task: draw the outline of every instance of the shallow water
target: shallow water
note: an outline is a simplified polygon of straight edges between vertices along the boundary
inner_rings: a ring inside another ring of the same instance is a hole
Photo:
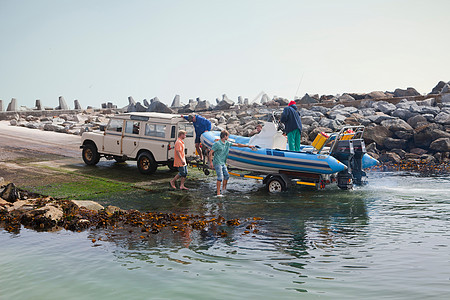
[[[121,195],[115,199],[101,199],[102,204],[112,204],[127,208],[167,212],[212,214],[223,215],[226,219],[260,217],[257,234],[244,234],[245,226],[232,228],[227,238],[218,238],[212,232],[163,233],[144,240],[118,236],[109,241],[97,240],[103,235],[103,231],[40,233],[23,229],[17,235],[0,230],[0,299],[240,299],[245,298],[278,299],[340,299],[344,298],[447,299],[450,295],[450,177],[420,177],[406,174],[370,173],[369,185],[350,191],[342,191],[333,186],[322,191],[298,187],[277,195],[269,195],[253,180],[232,178],[225,198],[213,197],[214,178],[210,177],[186,193],[177,193]]]

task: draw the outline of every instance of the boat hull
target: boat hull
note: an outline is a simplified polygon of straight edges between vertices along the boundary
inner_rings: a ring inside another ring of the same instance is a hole
[[[240,169],[262,173],[279,173],[283,171],[311,173],[318,174],[333,174],[345,170],[346,166],[331,156],[327,155],[322,155],[284,150],[261,148],[254,150],[248,148],[234,147],[230,147],[227,163],[232,167]],[[216,131],[210,131],[202,134],[201,139],[202,144],[210,149],[213,143],[218,140],[220,136],[220,132]],[[243,144],[248,144],[249,138],[238,136],[230,135],[230,141]]]

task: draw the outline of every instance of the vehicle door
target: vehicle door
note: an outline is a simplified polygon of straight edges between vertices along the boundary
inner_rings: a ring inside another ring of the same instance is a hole
[[[185,151],[186,157],[194,157],[196,154],[195,141],[194,128],[192,124],[185,122],[180,122],[178,125],[178,130],[176,134],[176,136],[178,135],[178,131],[181,130],[185,130],[186,132],[186,137],[184,141],[185,147]]]
[[[120,119],[111,119],[106,128],[104,135],[102,151],[101,152],[106,154],[121,155],[122,135],[122,131],[124,123],[124,120]]]
[[[167,133],[166,134],[167,137],[169,137],[168,142],[167,152],[167,156],[168,160],[170,160],[174,159],[175,152],[174,154],[174,152],[175,144],[178,138],[177,126],[175,125],[170,125]]]
[[[150,122],[145,123],[145,129],[140,148],[149,150],[153,155],[156,161],[159,162],[167,161],[167,151],[168,143],[166,139],[166,131],[167,127],[165,124],[161,124]]]
[[[136,155],[136,151],[139,145],[140,136],[141,128],[141,123],[140,121],[132,120],[127,120],[126,122],[125,120],[125,125],[123,137],[122,142],[122,155],[125,155],[129,157],[135,157]]]

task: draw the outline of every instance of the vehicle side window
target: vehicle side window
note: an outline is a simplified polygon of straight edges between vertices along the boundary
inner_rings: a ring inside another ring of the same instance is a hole
[[[171,131],[171,138],[175,138],[176,134],[175,132],[176,128],[175,126],[172,126]]]
[[[107,131],[122,132],[123,122],[123,120],[117,119],[111,119],[111,120],[106,129]]]
[[[145,133],[146,136],[161,137],[165,137],[166,125],[148,124],[146,124]]]
[[[126,121],[125,133],[134,134],[139,134],[140,122],[132,121]]]
[[[185,130],[186,132],[186,137],[194,137],[194,129],[193,125],[192,125],[188,123],[180,123],[179,126],[179,130]]]

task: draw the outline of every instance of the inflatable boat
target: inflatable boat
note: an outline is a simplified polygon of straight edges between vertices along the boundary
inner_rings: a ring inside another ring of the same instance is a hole
[[[227,163],[231,168],[267,175],[263,180],[268,181],[273,177],[282,177],[281,188],[286,188],[289,179],[296,178],[308,182],[323,185],[337,179],[339,188],[346,189],[353,187],[353,183],[362,184],[362,178],[366,174],[361,170],[375,165],[379,162],[365,153],[364,142],[362,138],[364,126],[347,126],[338,133],[321,138],[318,143],[313,142],[313,146],[306,145],[301,147],[299,152],[288,150],[287,137],[277,130],[276,124],[272,122],[265,122],[261,132],[251,137],[245,137],[234,135],[229,135],[229,141],[247,145],[256,146],[256,149],[237,147],[230,147]],[[202,134],[201,143],[208,151],[216,141],[220,139],[220,131],[210,131]],[[332,144],[327,148],[325,144]]]

